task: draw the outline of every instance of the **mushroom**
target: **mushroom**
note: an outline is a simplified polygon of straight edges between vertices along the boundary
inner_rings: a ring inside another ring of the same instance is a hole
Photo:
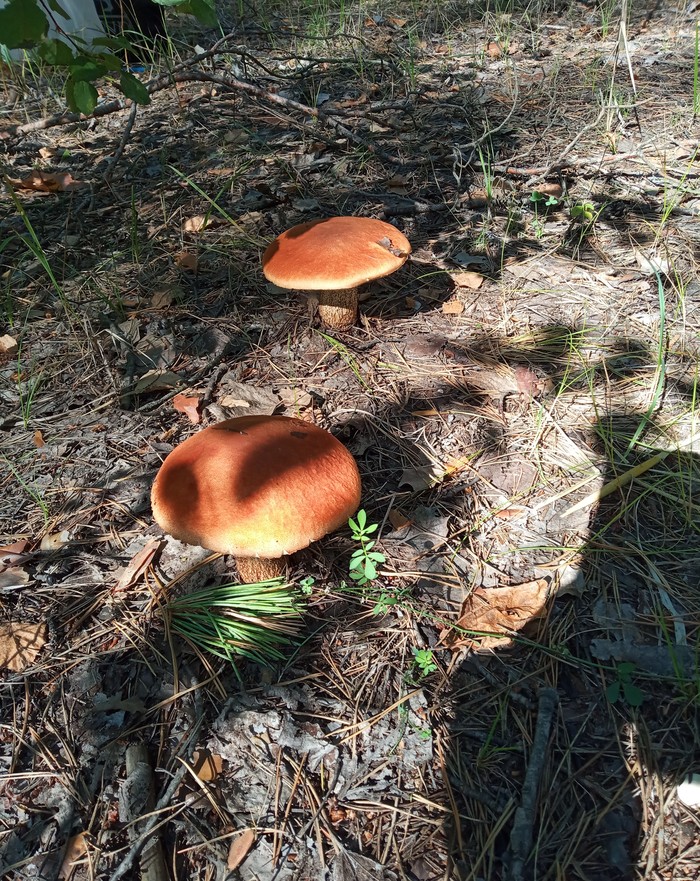
[[[323,323],[332,328],[341,329],[351,326],[356,320],[358,308],[358,285],[389,275],[404,264],[411,250],[410,244],[406,237],[392,225],[376,219],[350,216],[311,221],[293,227],[282,234],[268,246],[263,256],[263,273],[269,281],[282,288],[317,292],[319,301],[318,311]]]
[[[235,556],[240,577],[245,582],[261,581],[284,573],[286,567],[281,558],[303,548],[344,524],[358,507],[361,493],[360,475],[353,456],[333,435],[314,424],[290,417],[254,415],[230,419],[204,429],[181,443],[166,457],[153,484],[151,496],[154,518],[161,528],[179,540]]]

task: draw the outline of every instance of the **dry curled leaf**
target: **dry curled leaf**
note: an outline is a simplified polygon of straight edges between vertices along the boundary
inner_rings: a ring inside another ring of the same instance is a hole
[[[234,871],[243,861],[254,844],[256,836],[254,829],[245,829],[241,834],[234,838],[229,849],[227,864],[229,871]]]
[[[468,270],[458,271],[449,273],[451,279],[457,287],[464,287],[476,290],[480,288],[483,282],[484,278],[480,273]]]
[[[392,508],[389,512],[388,519],[395,531],[402,530],[411,525],[413,521],[406,516],[398,509]]]
[[[45,193],[51,193],[67,191],[78,189],[87,185],[83,182],[74,180],[71,174],[66,172],[58,172],[54,173],[35,170],[25,177],[20,179],[9,179],[10,184],[15,188]]]
[[[11,567],[0,571],[0,591],[11,591],[25,586],[30,580],[30,575],[22,567]]]
[[[8,334],[0,336],[0,353],[10,355],[18,353],[18,344],[17,340]]]
[[[193,764],[193,769],[198,778],[205,782],[215,780],[221,772],[223,767],[223,760],[221,755],[215,754],[207,749],[201,749],[195,751],[192,758]]]
[[[522,584],[498,588],[477,588],[465,599],[456,626],[469,631],[484,632],[494,634],[510,634],[521,629],[530,621],[543,615],[549,591],[549,582],[544,578]],[[454,630],[445,630],[442,635],[444,644],[450,649],[458,649],[466,646],[484,648],[506,647],[512,644],[512,640],[504,637],[486,635],[473,637]]]
[[[18,672],[22,671],[33,663],[46,642],[46,624],[27,624],[19,622],[10,622],[0,626],[0,666]]]
[[[464,303],[457,299],[452,299],[443,303],[442,308],[443,315],[459,315],[463,313],[465,308]]]
[[[187,233],[198,233],[205,229],[209,225],[210,219],[203,215],[195,215],[184,222],[183,227],[183,231]]]
[[[43,433],[39,430],[34,431],[34,443],[37,448],[45,447],[45,442],[43,437]]]
[[[182,270],[194,272],[198,267],[198,259],[196,254],[188,251],[181,251],[175,255],[174,260],[176,266]]]
[[[69,881],[73,874],[76,867],[74,863],[84,857],[87,852],[86,832],[80,832],[69,839],[67,843],[64,858],[58,874],[59,881]]]
[[[10,566],[17,565],[22,562],[27,558],[24,553],[29,543],[27,539],[23,539],[16,542],[0,547],[0,569]]]
[[[43,536],[40,544],[40,550],[45,551],[50,551],[59,549],[70,542],[71,536],[69,530],[63,530],[59,532],[51,534],[47,534]]]
[[[196,396],[188,396],[184,394],[177,394],[173,400],[173,406],[176,411],[185,414],[193,424],[201,424],[202,417],[199,408],[202,399]]]
[[[116,586],[116,590],[123,590],[132,587],[138,580],[150,564],[162,545],[162,541],[155,539],[151,539],[142,550],[135,555],[123,571]]]

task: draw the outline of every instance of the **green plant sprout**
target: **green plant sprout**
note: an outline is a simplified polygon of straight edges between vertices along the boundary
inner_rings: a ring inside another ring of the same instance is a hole
[[[438,667],[435,661],[432,650],[428,649],[418,649],[414,647],[412,651],[414,656],[413,661],[414,666],[419,670],[422,676],[426,676],[433,672],[437,671]]]
[[[350,518],[348,524],[352,532],[352,539],[360,543],[360,547],[353,552],[349,564],[349,575],[358,585],[362,586],[377,578],[377,571],[376,564],[385,562],[385,555],[373,549],[377,542],[369,537],[378,530],[378,524],[367,524],[367,515],[364,509],[360,509],[356,515],[356,519]]]
[[[588,225],[593,223],[596,217],[596,212],[595,205],[589,201],[580,201],[571,205],[570,214],[572,220],[579,223],[584,226]]]
[[[635,665],[631,662],[622,662],[616,665],[615,671],[617,678],[607,687],[605,691],[607,699],[612,703],[617,702],[621,697],[630,707],[640,707],[644,700],[644,694],[641,689],[632,683],[632,675],[635,670]]]

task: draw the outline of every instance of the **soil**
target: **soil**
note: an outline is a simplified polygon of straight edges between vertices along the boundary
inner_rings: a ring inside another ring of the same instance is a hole
[[[9,100],[0,114],[0,155],[6,186],[0,200],[0,481],[0,702],[0,868],[11,879],[370,879],[393,881],[689,879],[700,877],[698,813],[677,797],[677,785],[698,766],[698,633],[700,542],[696,520],[699,252],[697,28],[695,6],[583,4],[446,4],[381,11],[359,6],[242,7],[242,19],[221,11],[229,37],[214,56],[192,61],[192,45],[211,47],[218,36],[174,20],[172,56],[158,60],[158,73],[180,63],[178,81],[156,91],[128,128],[130,107],[93,119],[28,126],[61,112],[60,83],[25,72],[6,73]],[[377,578],[360,588],[347,570],[357,543],[344,529],[295,556],[290,577],[305,589],[303,631],[279,663],[229,662],[183,641],[168,627],[167,600],[234,577],[233,561],[165,537],[151,518],[149,488],[166,453],[201,427],[235,415],[275,412],[313,421],[343,440],[361,467],[364,506],[383,557]],[[358,323],[345,331],[323,330],[312,293],[282,291],[264,281],[259,257],[276,235],[308,219],[347,214],[381,218],[401,229],[414,249],[403,269],[362,289]],[[127,768],[128,749],[145,745],[148,757]]]

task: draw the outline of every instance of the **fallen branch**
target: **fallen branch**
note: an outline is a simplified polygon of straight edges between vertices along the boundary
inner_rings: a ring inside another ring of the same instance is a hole
[[[508,881],[522,881],[524,868],[532,847],[533,829],[535,821],[539,786],[547,755],[547,748],[553,714],[558,701],[557,691],[550,688],[543,688],[539,694],[538,715],[528,766],[522,789],[521,805],[516,810],[510,838],[509,849],[510,867],[507,875]]]

